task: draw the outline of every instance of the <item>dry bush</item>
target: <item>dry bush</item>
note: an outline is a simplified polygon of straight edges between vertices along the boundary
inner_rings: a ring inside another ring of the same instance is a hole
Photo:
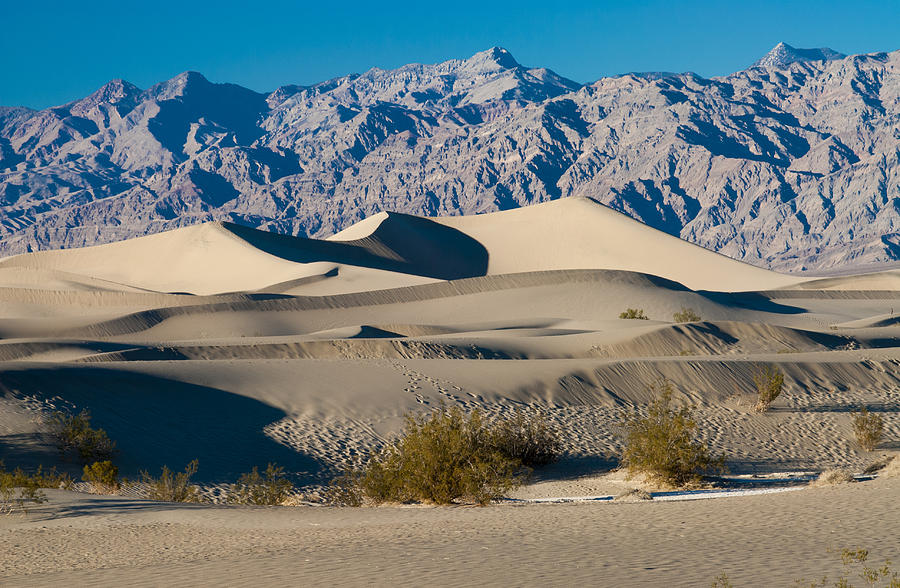
[[[269,462],[263,476],[259,473],[257,467],[253,467],[252,471],[241,475],[237,483],[232,485],[228,494],[228,502],[236,504],[263,505],[282,505],[289,497],[293,489],[293,484],[285,478],[284,468]]]
[[[703,472],[710,470],[723,470],[724,459],[712,457],[707,448],[693,438],[698,425],[693,418],[693,410],[685,404],[676,409],[672,402],[673,386],[668,380],[661,380],[648,389],[655,397],[649,404],[646,416],[622,413],[621,420],[625,435],[625,444],[622,460],[632,476],[641,473],[647,475],[652,481],[675,487],[681,487],[699,482]]]
[[[867,563],[869,554],[868,550],[859,548],[849,549],[845,548],[840,551],[840,556],[843,568],[842,574],[832,582],[825,576],[821,580],[809,582],[804,579],[796,580],[795,586],[807,586],[814,588],[832,586],[836,588],[851,588],[850,576],[855,572],[869,587],[900,588],[900,572],[893,570],[891,561],[887,560],[879,567],[869,567]]]
[[[93,464],[84,466],[82,480],[90,484],[93,493],[107,494],[116,492],[120,487],[118,467],[114,465],[110,460],[94,462]]]
[[[858,413],[852,413],[852,423],[855,436],[857,441],[864,450],[869,452],[874,450],[881,441],[883,434],[884,425],[882,415],[871,413],[863,405]]]
[[[753,375],[753,379],[757,392],[757,401],[754,406],[754,410],[759,413],[765,412],[770,406],[773,401],[782,393],[784,382],[784,375],[780,368],[774,365],[757,365]]]
[[[675,312],[673,315],[674,322],[679,323],[697,322],[702,320],[702,317],[698,314],[692,308],[683,306],[680,311]]]
[[[711,585],[711,588],[733,588],[733,585],[728,577],[727,573],[723,572],[715,578]]]
[[[485,505],[522,483],[524,476],[520,462],[493,447],[490,441],[490,431],[480,412],[476,410],[466,416],[457,406],[449,409],[443,406],[425,417],[418,418],[408,415],[402,436],[371,457],[362,470],[346,472],[332,487],[330,494],[336,503],[350,505],[361,504],[364,498],[375,503],[392,502],[424,502],[444,505],[464,501]]]
[[[116,443],[110,440],[103,429],[95,429],[90,426],[91,418],[89,411],[85,410],[76,415],[65,412],[56,412],[51,415],[49,421],[50,431],[60,451],[64,453],[75,452],[79,458],[84,463],[111,459],[116,454]]]
[[[631,488],[615,496],[613,500],[619,502],[640,502],[654,500],[651,494],[645,490],[638,488]]]
[[[498,451],[507,457],[527,467],[535,467],[550,464],[558,459],[562,451],[562,444],[559,434],[550,423],[545,413],[541,412],[529,415],[518,409],[514,417],[499,420],[492,423],[485,429],[484,436],[489,447]]]
[[[184,472],[174,473],[164,465],[160,477],[155,478],[145,471],[141,471],[142,481],[147,487],[146,494],[148,499],[170,502],[187,502],[191,503],[200,502],[199,488],[190,483],[190,479],[197,471],[199,461],[195,459],[187,465]]]
[[[810,484],[813,486],[821,487],[853,482],[854,480],[853,474],[848,470],[840,468],[825,470]]]
[[[26,474],[19,468],[10,473],[6,471],[2,461],[0,461],[0,514],[8,515],[18,510],[27,514],[27,503],[40,504],[47,501],[46,496],[41,489],[45,487],[59,487],[59,483],[55,486],[43,486],[42,484],[49,482],[47,474],[43,474],[40,469],[33,475]]]
[[[619,319],[645,320],[649,320],[649,317],[646,316],[643,309],[638,308],[638,309],[628,307],[627,310],[619,314]]]

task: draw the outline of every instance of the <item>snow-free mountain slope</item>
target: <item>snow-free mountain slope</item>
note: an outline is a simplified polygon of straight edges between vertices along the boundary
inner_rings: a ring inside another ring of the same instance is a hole
[[[190,71],[144,91],[118,79],[83,100],[41,111],[0,109],[0,254],[104,243],[212,220],[229,221],[292,235],[324,237],[384,210],[421,216],[441,216],[492,212],[570,196],[591,197],[648,225],[739,260],[779,270],[879,267],[900,260],[900,160],[897,148],[900,107],[900,52],[845,56],[826,50],[804,50],[781,44],[756,67],[710,80],[693,74],[629,74],[580,85],[544,69],[523,67],[505,50],[496,47],[465,59],[350,75],[307,87],[286,85],[265,96],[230,84],[214,84]]]

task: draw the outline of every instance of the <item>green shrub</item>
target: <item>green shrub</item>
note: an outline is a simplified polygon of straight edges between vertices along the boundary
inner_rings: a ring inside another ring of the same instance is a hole
[[[627,308],[627,310],[619,314],[619,318],[622,319],[647,320],[649,320],[649,317],[647,317],[642,309]]]
[[[47,501],[46,496],[42,491],[41,484],[46,480],[39,470],[37,475],[28,475],[18,468],[12,472],[7,472],[0,460],[0,514],[10,514],[18,509],[27,514],[27,503],[39,504]]]
[[[199,488],[189,482],[191,478],[197,471],[199,461],[195,459],[187,465],[184,472],[174,473],[164,465],[160,477],[155,478],[145,471],[141,471],[142,481],[147,487],[146,494],[148,499],[170,502],[200,502]]]
[[[863,405],[858,413],[852,413],[852,423],[855,436],[858,442],[863,449],[867,451],[873,451],[880,442],[882,438],[884,425],[882,415],[871,413]]]
[[[686,405],[675,408],[672,401],[673,387],[669,380],[662,380],[648,389],[655,397],[649,404],[646,416],[622,413],[622,422],[625,433],[623,457],[623,464],[628,468],[631,475],[643,474],[656,482],[677,487],[685,486],[699,481],[706,470],[722,470],[723,460],[713,458],[705,446],[693,439],[697,424],[692,415],[692,409]]]
[[[238,482],[231,486],[228,497],[229,502],[240,504],[265,505],[280,505],[289,497],[294,486],[285,477],[283,468],[269,462],[264,475],[259,474],[257,467],[253,467],[252,471],[241,475]]]
[[[496,421],[487,427],[485,435],[489,447],[527,467],[533,467],[546,465],[557,460],[562,450],[562,444],[558,433],[552,426],[544,413],[540,412],[530,416],[518,409],[514,417]]]
[[[484,505],[521,483],[524,475],[518,462],[491,446],[489,432],[481,413],[476,410],[467,416],[457,407],[449,409],[443,407],[420,419],[408,415],[403,436],[371,457],[361,471],[348,475],[349,482],[358,486],[360,497],[364,496],[376,503],[389,502],[426,502],[445,505],[460,501],[470,501]],[[351,492],[344,492],[345,496],[353,497]]]
[[[682,307],[680,311],[674,313],[673,318],[674,322],[681,323],[697,322],[702,320],[702,317],[698,314],[691,308],[687,307]]]
[[[771,404],[781,393],[783,389],[784,379],[784,375],[780,368],[774,365],[758,365],[754,373],[753,379],[757,392],[757,401],[753,409],[759,413],[765,412],[769,408]]]
[[[93,429],[90,425],[91,419],[89,411],[85,410],[76,415],[64,412],[56,412],[51,415],[49,424],[51,433],[62,453],[75,452],[84,463],[111,459],[116,453],[116,443],[110,440],[103,429]]]
[[[95,492],[104,493],[110,493],[114,492],[119,488],[118,467],[114,465],[110,460],[94,462],[92,465],[85,465],[83,471],[82,480],[90,484]]]

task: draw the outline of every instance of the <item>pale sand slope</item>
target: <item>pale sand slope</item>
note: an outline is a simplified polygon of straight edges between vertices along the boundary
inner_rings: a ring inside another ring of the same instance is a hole
[[[520,409],[544,411],[561,433],[566,454],[559,463],[537,474],[542,482],[519,492],[534,498],[593,487],[592,477],[616,464],[622,445],[619,412],[646,406],[649,386],[663,376],[674,382],[677,398],[695,405],[699,439],[725,458],[733,473],[764,473],[846,467],[859,472],[878,455],[900,450],[900,302],[895,272],[804,282],[726,259],[635,223],[591,201],[569,199],[527,209],[460,219],[425,219],[388,213],[368,219],[327,241],[296,239],[225,224],[210,224],[88,249],[29,254],[0,261],[0,456],[8,467],[58,466],[78,477],[80,464],[59,458],[43,421],[53,410],[87,410],[118,444],[121,474],[131,477],[200,459],[199,484],[228,484],[253,467],[277,461],[311,499],[343,463],[359,461],[400,431],[405,413],[423,414],[443,403],[500,417]],[[17,530],[25,538],[7,565],[44,574],[39,581],[84,581],[87,576],[50,570],[78,567],[75,557],[99,557],[106,583],[133,581],[134,565],[149,584],[298,579],[363,583],[376,565],[407,585],[441,577],[446,584],[464,583],[466,571],[478,572],[478,582],[627,585],[634,576],[648,583],[707,584],[723,568],[747,586],[757,577],[790,581],[826,559],[831,525],[878,553],[890,522],[885,500],[897,498],[897,484],[876,482],[845,488],[680,505],[506,506],[488,509],[226,510],[109,502],[97,510],[87,498],[55,493],[49,509],[71,509],[51,522],[32,514]],[[754,370],[759,363],[776,364],[785,372],[785,391],[765,416],[752,412]],[[853,439],[850,413],[862,405],[885,418],[885,438],[875,455],[863,452]],[[687,325],[673,324],[671,315],[686,305],[704,318]],[[626,307],[642,308],[652,321],[617,319]],[[782,569],[795,547],[801,569]]]
[[[846,546],[870,549],[871,564],[900,560],[898,541],[900,477],[789,493],[690,502],[629,504],[613,503],[558,504],[480,508],[410,508],[336,509],[303,507],[282,509],[193,507],[52,492],[52,503],[25,518],[0,518],[0,574],[8,585],[28,586],[77,585],[183,586],[202,585],[458,586],[467,585],[707,586],[725,570],[735,587],[792,585],[797,579],[818,580],[827,573],[834,581],[841,572],[839,553],[828,553]]]
[[[567,198],[538,205],[489,214],[460,217],[442,217],[435,220],[466,233],[484,245],[490,253],[489,272],[495,274],[554,269],[619,269],[650,274],[674,280],[696,290],[732,291],[772,289],[802,282],[802,278],[780,274],[738,262],[647,226],[590,199]]]

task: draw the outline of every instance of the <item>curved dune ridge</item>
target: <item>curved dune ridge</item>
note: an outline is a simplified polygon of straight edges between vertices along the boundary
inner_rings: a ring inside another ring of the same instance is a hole
[[[617,269],[646,273],[670,279],[696,290],[733,291],[775,289],[802,282],[802,278],[777,273],[743,263],[687,242],[641,223],[588,198],[566,198],[533,206],[482,215],[440,218],[436,221],[464,232],[483,244],[490,251],[489,273],[493,274],[556,269]]]
[[[226,222],[208,223],[115,243],[78,249],[38,252],[10,257],[0,261],[0,280],[4,286],[52,289],[117,289],[207,295],[251,290],[279,294],[327,295],[388,288],[487,275],[570,269],[616,269],[650,274],[670,279],[696,290],[730,291],[775,289],[799,283],[801,279],[750,266],[686,242],[642,224],[589,199],[570,198],[510,211],[465,217],[421,218],[403,214],[379,213],[325,240],[298,238],[256,230]]]

